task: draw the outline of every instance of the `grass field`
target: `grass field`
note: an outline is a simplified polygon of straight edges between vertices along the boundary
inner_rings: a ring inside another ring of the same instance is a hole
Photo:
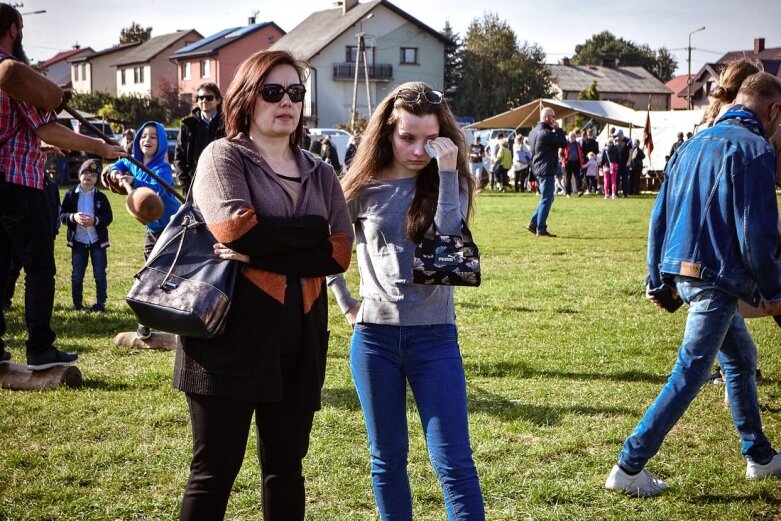
[[[601,488],[624,440],[660,389],[674,362],[685,319],[684,310],[672,315],[657,310],[643,299],[644,255],[652,196],[610,201],[594,197],[556,199],[548,224],[556,239],[537,239],[524,229],[537,200],[533,194],[479,194],[473,233],[482,251],[484,280],[482,287],[458,289],[456,308],[468,384],[471,434],[489,520],[624,519],[707,519],[744,520],[781,518],[781,481],[748,482],[744,479],[745,465],[728,411],[722,404],[723,387],[707,385],[648,467],[669,483],[670,490],[657,499],[637,500],[606,492]],[[141,262],[143,228],[125,213],[122,199],[110,194],[116,220],[110,229],[108,313],[94,316],[70,310],[70,258],[62,232],[57,240],[57,291],[53,323],[60,349],[79,352],[84,386],[45,392],[0,392],[0,520],[175,520],[190,459],[190,427],[184,396],[171,388],[173,353],[116,348],[111,341],[117,332],[135,329],[135,322],[123,299]],[[307,478],[307,520],[376,520],[369,475],[369,460],[361,410],[350,379],[348,352],[349,331],[332,300],[329,362],[322,409],[317,415],[304,471]],[[771,319],[748,321],[760,351],[760,365],[767,379],[759,387],[767,435],[781,446],[781,360],[776,351],[781,332]],[[428,462],[414,405],[410,399],[408,413],[411,430],[410,472],[416,520],[444,520],[442,496]],[[253,438],[229,505],[227,519],[259,520],[259,474]],[[7,340],[16,361],[25,361],[21,287],[8,316]],[[91,304],[95,287],[90,279],[85,288],[85,304]],[[348,277],[356,288],[356,268],[352,266]]]

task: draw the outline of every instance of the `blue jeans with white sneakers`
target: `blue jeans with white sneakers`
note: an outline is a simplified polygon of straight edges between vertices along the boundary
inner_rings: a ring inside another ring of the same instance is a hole
[[[634,472],[642,470],[649,459],[656,454],[670,429],[674,426],[707,381],[716,355],[724,373],[732,418],[741,440],[743,454],[752,461],[763,464],[768,462],[775,454],[762,429],[756,385],[757,350],[741,316],[737,311],[737,298],[718,289],[710,283],[702,280],[678,276],[675,280],[679,295],[689,306],[687,321],[683,340],[674,369],[667,383],[625,443],[618,462],[626,470]]]

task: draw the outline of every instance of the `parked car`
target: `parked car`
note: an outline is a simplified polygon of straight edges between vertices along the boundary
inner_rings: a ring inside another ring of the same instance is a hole
[[[347,145],[352,134],[342,129],[334,128],[309,128],[311,139],[319,139],[322,137],[327,137],[336,150],[341,164],[344,165],[344,161]]]
[[[167,145],[167,157],[169,163],[173,164],[176,146],[180,131],[180,128],[174,128],[166,127],[165,129],[168,142]]]

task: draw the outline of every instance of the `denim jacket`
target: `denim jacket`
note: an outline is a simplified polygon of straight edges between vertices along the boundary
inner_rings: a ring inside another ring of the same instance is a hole
[[[755,115],[743,106],[737,105],[724,114],[713,127],[700,132],[682,145],[668,163],[662,185],[651,215],[647,259],[648,277],[646,281],[651,290],[672,284],[672,276],[683,275],[711,282],[716,287],[754,305],[762,298],[770,302],[781,300],[781,266],[779,262],[778,209],[774,183],[776,166],[775,151],[763,135],[761,124]]]

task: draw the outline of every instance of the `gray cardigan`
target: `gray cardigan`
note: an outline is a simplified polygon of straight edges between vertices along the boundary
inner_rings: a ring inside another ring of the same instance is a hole
[[[404,229],[407,212],[415,194],[416,177],[397,180],[377,180],[363,191],[358,198],[348,204],[355,231],[360,282],[361,307],[356,322],[406,326],[456,323],[452,287],[414,284],[412,280],[412,269],[415,245],[406,238]],[[439,196],[434,220],[437,230],[444,234],[459,235],[461,230],[461,221],[466,214],[468,206],[468,194],[459,190],[457,172],[440,172]],[[341,310],[344,314],[357,302],[348,289],[342,274],[327,278],[327,282],[334,294]]]

